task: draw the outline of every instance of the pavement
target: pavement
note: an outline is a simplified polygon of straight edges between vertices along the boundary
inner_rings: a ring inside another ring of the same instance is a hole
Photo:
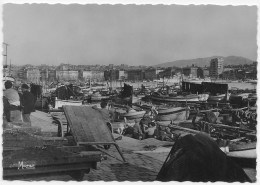
[[[107,157],[107,159],[100,162],[97,170],[91,169],[90,173],[85,175],[83,180],[86,181],[122,181],[144,181],[148,182],[154,181],[162,166],[169,152],[169,149],[165,150],[165,152],[162,148],[159,152],[147,151],[141,154],[139,153],[135,153],[135,150],[144,150],[143,147],[148,143],[153,142],[155,140],[146,141],[146,143],[140,143],[139,146],[134,145],[133,138],[123,137],[123,139],[117,142],[127,162],[125,164],[114,146],[111,146],[110,149],[106,150],[101,146],[99,147],[104,153]],[[74,181],[69,175],[64,175],[62,176],[52,176],[36,178],[29,178],[25,180],[32,181],[42,181],[40,180],[49,181],[55,180],[60,181]],[[159,144],[159,141],[152,146],[158,146],[159,148],[167,142]],[[135,140],[139,143],[141,141]]]
[[[97,170],[91,169],[90,173],[85,175],[83,180],[86,181],[127,181],[144,181],[148,182],[155,181],[156,177],[160,170],[168,154],[173,143],[160,141],[152,138],[140,141],[132,138],[122,136],[121,140],[116,141],[120,148],[127,162],[128,163],[123,162],[119,154],[114,146],[107,150],[103,149],[103,146],[100,146],[101,149],[107,157],[107,159],[100,162]],[[73,178],[68,175],[61,176],[52,176],[37,178],[31,178],[25,180],[34,181],[50,181],[54,180],[61,181],[73,181]],[[252,180],[256,180],[256,169],[245,169],[245,172],[249,175]],[[34,114],[38,121],[34,126],[42,126],[46,123],[46,120],[40,122],[39,118],[40,117]],[[56,125],[47,126],[49,127],[44,127],[53,132],[57,129]],[[147,146],[151,146],[155,150],[147,151]],[[120,135],[114,134],[114,137],[116,138]]]

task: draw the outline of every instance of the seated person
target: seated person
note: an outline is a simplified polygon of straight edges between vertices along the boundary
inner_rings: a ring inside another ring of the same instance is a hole
[[[143,139],[143,133],[140,126],[139,122],[136,118],[135,120],[135,123],[133,127],[133,138],[138,139]]]
[[[155,134],[156,126],[157,125],[153,122],[152,122],[148,124],[148,128],[143,131],[146,133],[146,138],[153,138]]]

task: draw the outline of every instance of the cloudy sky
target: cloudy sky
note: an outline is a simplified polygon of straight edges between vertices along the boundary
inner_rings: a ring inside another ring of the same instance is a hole
[[[21,65],[22,64],[52,64],[57,65],[61,63],[80,64],[106,64],[151,65],[182,59],[188,59],[218,55],[221,56],[228,56],[232,55],[241,56],[254,60],[257,59],[257,6],[222,6],[210,5],[206,6],[202,5],[197,6],[193,5],[187,6],[175,5],[69,5],[25,4],[21,5],[9,4],[3,5],[3,36],[4,42],[8,43],[8,64],[11,59],[13,64]]]

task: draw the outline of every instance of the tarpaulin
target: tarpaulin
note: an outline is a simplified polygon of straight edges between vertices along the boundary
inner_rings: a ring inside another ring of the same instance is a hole
[[[214,140],[212,140],[209,136],[202,134],[198,134],[194,136],[192,135],[187,135],[182,138],[177,140],[164,164],[159,173],[156,180],[161,181],[182,181],[203,182],[207,182],[209,181],[214,182],[218,181],[231,182],[250,182],[249,177],[245,173],[242,168],[229,158],[228,158],[224,152],[222,152]]]

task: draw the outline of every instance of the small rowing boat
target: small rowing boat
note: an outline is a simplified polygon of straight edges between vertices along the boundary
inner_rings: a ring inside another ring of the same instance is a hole
[[[171,108],[160,108],[157,110],[158,112],[157,118],[155,118],[159,121],[181,121],[186,120],[189,116],[189,112],[188,108],[178,107],[173,107]]]
[[[123,117],[124,119],[124,117],[128,120],[142,118],[146,112],[147,111],[137,111],[133,109],[130,110],[130,111],[126,113],[121,115],[121,117]]]

